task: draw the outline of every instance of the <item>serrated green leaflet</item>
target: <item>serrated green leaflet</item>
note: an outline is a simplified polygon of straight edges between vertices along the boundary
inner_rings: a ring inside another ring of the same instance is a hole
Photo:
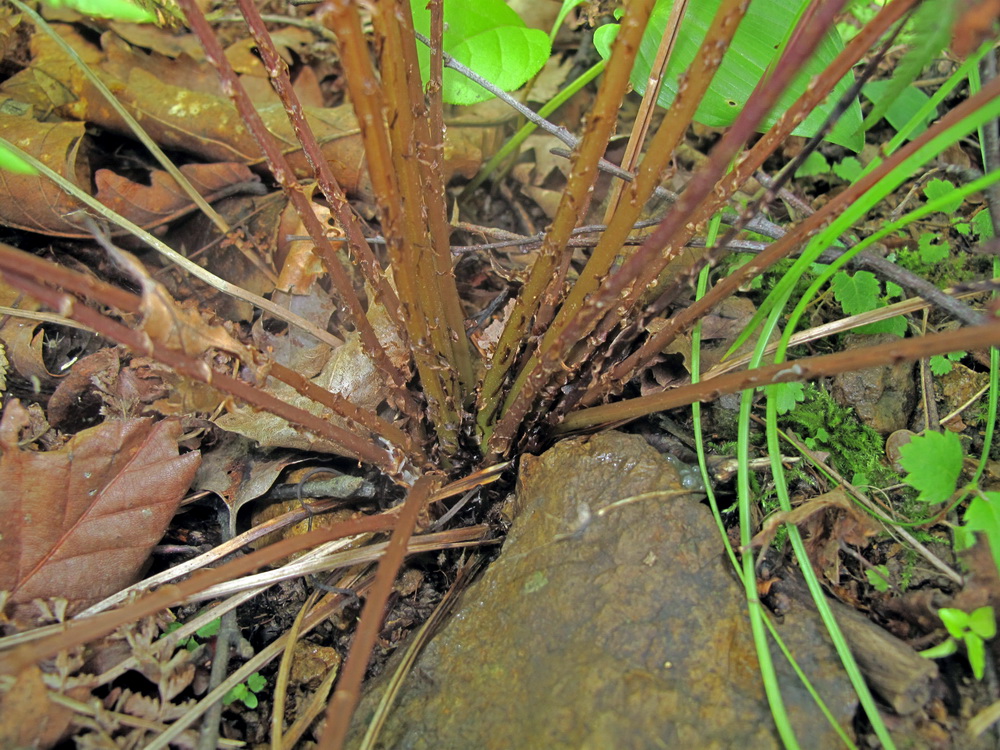
[[[519,16],[501,0],[480,0],[475,3],[445,3],[444,8],[445,32],[443,38],[443,51],[505,91],[512,91],[523,85],[542,68],[550,53],[549,38],[544,31],[527,28]],[[445,68],[443,75],[443,100],[451,104],[469,105],[491,99],[492,94],[454,71]],[[430,16],[425,0],[410,0],[416,32],[429,36]],[[430,54],[426,46],[418,45],[417,52],[422,80],[428,80]]]
[[[805,4],[802,0],[755,0],[751,5],[694,119],[711,127],[726,127],[731,125],[765,72],[773,64],[787,34]],[[720,4],[720,0],[706,0],[688,4],[674,51],[669,62],[658,100],[660,106],[668,108],[675,98],[678,76],[690,65]],[[763,127],[769,127],[804,91],[810,79],[824,69],[844,46],[835,31],[831,31],[764,121]],[[644,92],[652,63],[669,16],[672,0],[658,0],[641,45],[631,80],[636,92]],[[863,145],[863,136],[859,131],[862,122],[860,104],[855,100],[825,139],[859,152]],[[840,81],[829,99],[811,112],[794,134],[806,136],[815,134],[831,111],[836,100],[847,91],[853,81],[851,76]],[[610,24],[595,30],[595,45],[602,56],[607,58],[618,25]]]
[[[924,435],[912,438],[910,442],[900,447],[900,463],[908,473],[904,481],[919,492],[918,500],[929,503],[938,503],[946,501],[955,490],[962,469],[963,451],[959,438],[953,433],[928,432]]]

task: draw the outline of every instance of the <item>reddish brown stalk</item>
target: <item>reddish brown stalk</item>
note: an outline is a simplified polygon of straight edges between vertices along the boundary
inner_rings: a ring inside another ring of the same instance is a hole
[[[352,433],[296,407],[290,405],[256,387],[215,371],[205,362],[151,340],[147,334],[124,326],[79,303],[74,297],[38,284],[34,279],[19,274],[9,269],[4,269],[4,276],[10,284],[68,317],[90,327],[101,335],[166,364],[178,373],[209,385],[250,405],[269,412],[339,445],[350,455],[374,465],[398,479],[402,470],[401,459]]]
[[[337,688],[327,708],[325,729],[318,745],[321,750],[341,750],[351,723],[350,719],[360,699],[360,689],[374,645],[378,637],[386,603],[391,592],[396,576],[405,556],[406,547],[420,514],[426,507],[428,496],[436,479],[430,476],[422,476],[417,480],[409,494],[393,530],[390,541],[380,562],[376,576],[362,611],[347,659],[342,669]]]
[[[789,362],[777,363],[751,370],[726,374],[698,383],[666,391],[662,393],[581,410],[568,415],[555,430],[559,434],[614,422],[627,421],[656,412],[689,405],[693,403],[714,401],[723,395],[761,386],[787,382],[807,381],[851,371],[896,364],[959,350],[971,350],[1000,345],[1000,320],[981,326],[966,327],[959,330],[903,340],[890,345],[882,344]]]
[[[485,435],[491,431],[491,424],[500,405],[501,390],[520,346],[527,335],[530,323],[543,301],[543,292],[547,289],[560,290],[570,256],[565,251],[567,242],[580,217],[585,215],[598,169],[598,163],[617,122],[616,114],[627,87],[634,60],[653,5],[652,0],[636,0],[628,5],[593,109],[585,124],[583,136],[572,158],[572,170],[555,216],[533,265],[528,279],[520,293],[497,344],[480,393],[478,423]],[[555,300],[546,300],[546,304],[555,304]]]
[[[429,167],[420,163],[431,155],[427,151],[430,141],[427,110],[420,85],[409,6],[389,0],[375,0],[372,19],[376,35],[386,108],[392,159],[400,191],[402,228],[411,256],[409,265],[417,280],[417,314],[424,316],[428,335],[426,355],[422,358],[421,379],[428,391],[428,408],[446,456],[457,452],[461,419],[462,383],[472,381],[471,361],[448,245],[449,232],[446,221],[442,174],[431,174]]]
[[[642,347],[612,370],[608,382],[623,382],[647,363],[682,331],[686,330],[722,300],[734,293],[739,287],[794,251],[799,245],[832,220],[915,151],[942,132],[1000,94],[1000,85],[995,81],[986,86],[976,95],[956,106],[924,132],[885,160],[878,168],[847,188],[756,257],[724,278],[703,297],[677,313],[656,335],[649,337]]]
[[[425,107],[420,88],[420,80],[411,12],[403,10],[403,37],[412,101],[427,112],[427,117],[417,117],[417,132],[418,163],[423,177],[432,250],[434,255],[437,283],[444,292],[443,302],[448,335],[455,359],[448,363],[458,371],[465,396],[473,393],[477,384],[470,345],[465,328],[465,315],[455,282],[454,261],[450,249],[451,228],[448,221],[444,174],[444,125],[442,92],[443,84],[443,0],[433,0],[429,3],[431,26],[431,44],[430,73]]]
[[[634,173],[654,113],[657,105],[665,74],[675,47],[682,18],[687,8],[688,0],[677,0],[672,6],[656,56],[652,64],[641,103],[635,117],[635,123],[629,137],[620,167]],[[620,203],[622,193],[626,183],[613,182],[604,215],[604,223],[609,224]],[[695,64],[704,54],[706,49],[704,43],[695,58]],[[683,86],[684,77],[682,73],[678,83],[678,90]],[[715,19],[723,12],[721,5]],[[711,28],[705,40],[713,34]]]
[[[374,71],[356,5],[348,0],[330,0],[323,7],[323,21],[336,33],[340,46],[340,59],[365,146],[368,169],[379,206],[380,216],[405,322],[410,335],[411,348],[428,404],[428,414],[442,442],[451,446],[457,445],[459,422],[457,408],[446,387],[437,354],[449,349],[435,349],[424,302],[428,287],[422,283],[422,274],[433,268],[432,264],[419,262],[416,249],[410,245],[414,223],[424,215],[419,202],[409,204],[417,213],[408,223],[400,191],[399,176],[394,162],[386,116],[386,92]]]
[[[324,229],[275,138],[267,129],[227,58],[219,42],[195,0],[177,0],[191,28],[198,37],[208,60],[218,71],[223,89],[232,100],[245,126],[254,138],[265,157],[269,169],[294,207],[313,241],[340,298],[349,310],[353,324],[360,335],[363,347],[380,370],[386,375],[396,400],[408,414],[416,415],[419,411],[406,387],[406,379],[403,373],[392,363],[378,339],[354,290],[352,283]]]
[[[678,93],[648,148],[637,175],[624,189],[624,198],[562,307],[557,318],[545,333],[540,349],[545,350],[588,297],[598,288],[625,244],[633,227],[657,186],[663,182],[677,146],[696,112],[746,11],[745,0],[725,0],[720,7],[693,62],[678,82]],[[526,370],[530,371],[534,363],[529,361]]]
[[[60,632],[0,655],[0,674],[16,674],[31,665],[54,656],[61,650],[74,647],[109,634],[117,628],[176,605],[212,586],[233,580],[301,551],[315,547],[323,543],[363,533],[383,532],[392,528],[398,521],[393,511],[374,516],[366,516],[339,523],[335,526],[288,538],[255,552],[212,569],[197,572],[186,581],[166,585],[121,609],[70,622]]]
[[[792,40],[771,78],[759,83],[736,121],[713,150],[709,159],[695,175],[684,192],[660,225],[618,271],[604,281],[601,286],[567,322],[547,347],[540,347],[540,355],[532,369],[518,379],[524,385],[514,395],[496,428],[490,453],[503,454],[509,450],[511,441],[539,394],[557,371],[568,369],[564,359],[582,339],[592,346],[600,342],[587,339],[591,331],[608,312],[613,311],[621,319],[634,308],[637,302],[687,240],[679,240],[685,227],[693,233],[692,219],[697,209],[710,195],[712,190],[742,146],[770,110],[813,51],[843,5],[843,0],[828,0],[817,5],[813,22]]]
[[[273,86],[284,106],[299,142],[321,190],[337,217],[347,236],[349,249],[369,285],[378,292],[380,301],[386,308],[400,335],[406,337],[399,315],[399,302],[395,292],[386,281],[383,272],[362,231],[361,221],[351,207],[343,190],[334,176],[308,121],[289,77],[287,67],[278,52],[255,5],[249,0],[238,0],[239,6],[254,39]]]
[[[134,314],[141,313],[142,301],[140,297],[99,280],[45,261],[0,242],[0,270],[34,279],[44,278],[47,283],[96,303]],[[403,451],[408,459],[419,465],[427,459],[423,453],[402,430],[369,411],[360,409],[341,395],[329,392],[280,364],[262,359],[255,362],[244,363],[260,372],[264,372],[294,388],[297,392],[326,406],[339,416],[361,427],[390,445]]]

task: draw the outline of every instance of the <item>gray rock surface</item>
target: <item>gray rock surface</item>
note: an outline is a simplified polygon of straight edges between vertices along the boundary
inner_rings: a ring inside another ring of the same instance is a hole
[[[734,576],[709,510],[681,490],[676,469],[638,437],[608,432],[591,438],[565,441],[539,457],[523,458],[517,493],[518,511],[501,555],[466,593],[457,612],[419,658],[380,737],[377,747],[398,749],[579,748],[780,748],[758,672],[743,593]],[[817,621],[805,617],[782,633],[842,725],[848,726],[855,709],[854,696]],[[839,742],[779,654],[786,702],[803,747],[837,747]],[[356,713],[355,747],[382,690],[375,688]]]

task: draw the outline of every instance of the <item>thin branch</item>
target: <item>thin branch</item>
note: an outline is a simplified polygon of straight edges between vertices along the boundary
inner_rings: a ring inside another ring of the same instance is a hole
[[[554,431],[558,434],[594,427],[607,423],[627,421],[656,412],[689,405],[693,403],[713,401],[724,395],[762,386],[788,382],[801,382],[853,371],[910,361],[958,350],[969,350],[1000,345],[1000,321],[978,326],[970,326],[954,331],[907,339],[888,345],[882,344],[788,362],[777,363],[751,370],[725,374],[714,378],[649,396],[583,409],[567,416]]]

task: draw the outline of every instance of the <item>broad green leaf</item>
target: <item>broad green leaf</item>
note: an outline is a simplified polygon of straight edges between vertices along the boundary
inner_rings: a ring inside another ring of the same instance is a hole
[[[812,151],[806,158],[794,174],[796,178],[806,177],[829,173],[830,171],[830,166],[828,161],[822,154],[817,151]]]
[[[964,640],[967,651],[967,658],[972,669],[974,677],[978,680],[982,680],[985,672],[985,651],[983,639],[974,633],[970,633],[965,636]]]
[[[56,7],[67,7],[75,10],[82,14],[94,17],[107,18],[130,23],[149,23],[157,21],[155,14],[128,0],[45,0],[46,4]]]
[[[993,230],[991,218],[988,211],[985,207],[975,215],[972,220],[972,226],[973,230],[982,241],[993,237]]]
[[[247,678],[246,683],[250,690],[256,693],[261,691],[267,685],[267,679],[258,673],[253,673]]]
[[[443,50],[458,61],[503,90],[512,91],[523,85],[542,68],[550,53],[549,39],[544,31],[527,28],[519,16],[501,0],[478,0],[474,2],[452,2],[444,4],[444,23]],[[446,68],[443,73],[443,100],[452,104],[468,105],[488,100],[494,96],[480,86],[454,71]],[[426,7],[426,0],[411,0],[415,30],[429,37],[430,14]],[[418,44],[417,51],[422,80],[428,81],[430,52],[424,44]]]
[[[865,130],[869,129],[884,116],[888,117],[888,110],[897,103],[904,92],[920,73],[949,43],[958,4],[955,0],[937,0],[936,2],[924,3],[918,6],[913,17],[911,29],[913,33],[906,35],[910,43],[906,52],[897,65],[893,66],[892,77],[881,90],[879,96],[873,99],[874,106],[865,119],[863,126]],[[897,130],[901,130],[906,121],[899,124],[889,121]],[[919,128],[909,133],[911,138],[918,132]]]
[[[870,584],[879,592],[884,592],[888,591],[890,587],[888,577],[889,573],[886,565],[880,565],[873,568],[866,569],[866,576]]]
[[[963,638],[969,629],[970,615],[961,609],[953,608],[942,608],[938,610],[938,614],[950,635],[957,639]]]
[[[196,636],[203,638],[209,638],[217,635],[221,628],[221,618],[217,618],[196,630]]]
[[[953,638],[949,638],[937,646],[926,649],[918,652],[920,656],[931,659],[944,658],[957,652],[957,643]]]
[[[788,32],[807,0],[753,0],[695,117],[696,121],[711,127],[726,127],[731,125],[764,73],[772,64]],[[721,0],[702,0],[688,4],[674,51],[669,62],[658,100],[660,106],[668,108],[675,98],[678,77],[692,62],[718,8]],[[818,46],[813,56],[796,77],[762,125],[766,129],[802,94],[812,77],[822,71],[843,47],[836,30],[832,29]],[[636,91],[644,93],[652,63],[669,16],[672,0],[658,0],[641,44],[631,81]],[[864,140],[859,130],[862,122],[860,104],[854,100],[825,139],[856,151],[861,151]],[[809,137],[817,132],[841,95],[847,92],[853,81],[853,75],[848,75],[837,84],[831,97],[814,110],[793,133]],[[618,27],[614,23],[597,28],[594,37],[595,46],[606,59]]]
[[[885,110],[884,117],[889,124],[898,131],[902,130],[918,112],[930,98],[920,90],[912,86],[906,86],[889,104]],[[892,95],[890,89],[892,82],[887,80],[869,81],[864,85],[862,92],[867,99],[874,103],[882,102]],[[909,139],[914,138],[924,131],[927,127],[936,117],[936,112],[930,112],[916,127],[909,131]]]
[[[845,313],[849,315],[855,315],[870,311],[876,308],[879,304],[880,284],[873,273],[865,271],[859,271],[853,274],[845,272],[839,272],[830,280],[834,295],[841,305]]]
[[[975,542],[973,532],[981,532],[986,535],[995,563],[1000,572],[1000,492],[987,492],[980,496],[974,497],[963,515],[964,525],[955,531],[964,533],[960,535],[956,533],[956,541],[962,537],[961,548],[968,548]]]
[[[910,442],[900,447],[900,462],[907,474],[903,481],[919,492],[918,501],[934,504],[942,502],[948,499],[955,490],[962,469],[963,453],[961,442],[954,433],[927,432],[924,436],[914,436]]]
[[[929,361],[929,366],[933,374],[940,377],[946,375],[952,371],[953,367],[953,363],[946,357],[942,355],[933,355]]]
[[[858,327],[856,331],[863,334],[874,334],[887,333],[903,337],[908,329],[908,325],[905,316],[896,316],[886,320],[878,321]]]
[[[793,382],[781,383],[771,386],[773,398],[776,398],[776,405],[778,414],[782,415],[792,411],[795,408],[796,404],[805,400],[805,395],[803,383]]]
[[[974,633],[984,640],[992,639],[996,635],[997,629],[994,611],[992,606],[985,606],[977,609],[970,613],[969,622],[969,626],[973,633]]]

